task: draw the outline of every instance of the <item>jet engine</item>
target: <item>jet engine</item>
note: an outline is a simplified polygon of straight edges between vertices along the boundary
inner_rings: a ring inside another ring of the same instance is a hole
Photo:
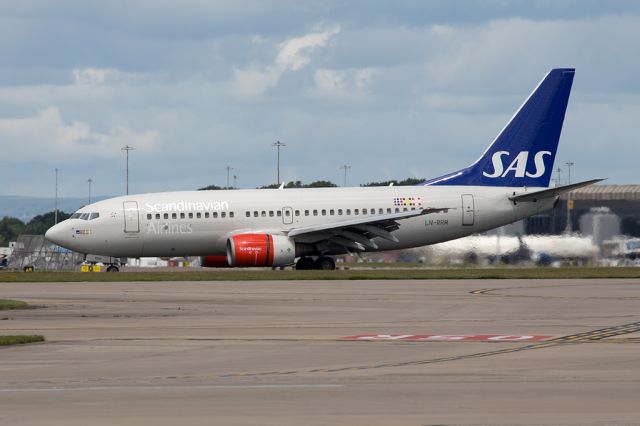
[[[217,268],[226,268],[230,267],[227,261],[227,256],[213,256],[201,256],[200,261],[202,267]]]
[[[227,241],[227,261],[230,267],[253,267],[276,266],[284,266],[293,264],[296,257],[296,246],[295,242],[292,238],[282,235],[260,234],[240,234],[230,237]]]

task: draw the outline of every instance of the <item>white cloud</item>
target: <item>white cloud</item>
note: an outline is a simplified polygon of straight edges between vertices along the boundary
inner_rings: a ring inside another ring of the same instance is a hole
[[[317,87],[322,90],[327,91],[344,91],[346,92],[361,91],[368,87],[375,73],[375,69],[369,68],[355,69],[337,70],[320,68],[314,74],[314,80]]]
[[[283,74],[288,71],[297,71],[308,65],[311,60],[311,54],[316,48],[326,46],[332,37],[340,32],[340,27],[336,26],[321,32],[311,33],[303,36],[290,39],[284,42],[279,45],[279,52],[276,57],[274,63],[264,67],[254,66],[244,69],[234,69],[234,88],[237,94],[247,96],[252,96],[262,94],[268,89],[276,85]]]
[[[50,159],[61,160],[70,160],[82,158],[86,156],[115,157],[120,155],[120,148],[126,144],[132,145],[143,151],[153,151],[156,147],[159,140],[159,133],[155,131],[136,132],[122,126],[115,126],[105,133],[93,130],[89,124],[77,120],[67,124],[63,119],[58,108],[53,106],[40,111],[33,116],[21,118],[0,118],[0,138],[4,143],[3,148],[5,155],[20,158],[27,158],[46,162]]]
[[[71,72],[74,84],[81,86],[99,86],[120,83],[131,83],[142,80],[144,76],[138,73],[134,73],[124,72],[114,68],[101,68],[87,67],[85,68],[74,68]]]

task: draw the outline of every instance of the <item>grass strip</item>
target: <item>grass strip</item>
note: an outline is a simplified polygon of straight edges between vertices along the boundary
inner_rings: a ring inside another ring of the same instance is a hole
[[[26,309],[30,307],[26,302],[16,300],[4,299],[0,299],[0,310]]]
[[[161,281],[248,281],[271,280],[388,280],[471,279],[574,279],[607,278],[640,278],[640,268],[626,267],[574,267],[552,268],[470,268],[448,269],[357,269],[325,271],[270,270],[243,269],[237,270],[219,269],[188,271],[156,271],[107,273],[56,272],[8,273],[0,273],[0,282],[100,282]]]
[[[39,342],[44,342],[45,340],[44,336],[40,335],[15,335],[1,336],[0,334],[0,346],[14,345],[17,344],[23,344]]]

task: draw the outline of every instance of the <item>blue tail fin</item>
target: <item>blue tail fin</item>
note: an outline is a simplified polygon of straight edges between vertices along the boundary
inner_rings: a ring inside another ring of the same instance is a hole
[[[423,182],[419,185],[469,185],[519,187],[548,187],[553,169],[558,144],[575,70],[568,69],[554,69],[549,72],[484,153],[477,161],[465,169]]]

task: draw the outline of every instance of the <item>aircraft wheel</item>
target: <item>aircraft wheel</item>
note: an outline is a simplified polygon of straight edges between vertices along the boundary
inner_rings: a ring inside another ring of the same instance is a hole
[[[313,259],[311,258],[305,257],[301,257],[296,263],[296,270],[310,270],[315,269],[315,263]]]
[[[117,266],[113,265],[112,265],[108,267],[106,271],[109,272],[119,272],[119,268]]]
[[[315,262],[315,269],[320,270],[335,270],[336,266],[335,267],[335,262],[331,257],[323,256],[324,257],[319,257]]]

